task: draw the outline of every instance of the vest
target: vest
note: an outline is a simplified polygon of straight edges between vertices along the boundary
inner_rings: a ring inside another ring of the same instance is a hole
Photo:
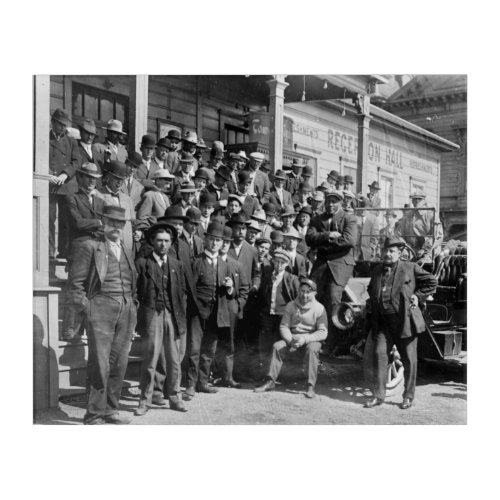
[[[283,315],[285,307],[287,303],[283,294],[284,282],[285,277],[283,275],[283,278],[276,290],[275,308],[274,315]],[[273,285],[272,279],[270,279],[268,286],[266,295],[265,300],[265,312],[270,315],[272,289]]]
[[[394,278],[397,264],[392,267],[390,274],[386,277],[384,276],[384,272],[383,270],[381,285],[379,302],[382,310],[385,315],[398,313],[397,312],[392,305],[391,300],[391,295]]]
[[[197,295],[205,301],[209,301],[215,304],[217,297],[217,266],[212,266],[207,260],[204,256],[202,259],[202,265],[200,275],[198,281],[196,285],[196,291]]]
[[[100,294],[111,296],[118,299],[125,298],[130,300],[132,293],[132,274],[123,247],[121,251],[120,261],[118,261],[112,250],[107,245],[108,257],[108,264],[107,271],[104,282],[101,284]]]
[[[159,312],[166,308],[170,312],[172,312],[172,302],[171,297],[170,282],[168,272],[168,264],[161,267],[159,272],[161,275],[161,283],[162,285],[157,295],[156,300],[155,309]]]

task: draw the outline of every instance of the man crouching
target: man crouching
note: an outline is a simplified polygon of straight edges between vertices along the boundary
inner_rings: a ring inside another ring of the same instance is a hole
[[[315,282],[304,277],[300,281],[299,296],[287,304],[280,325],[280,333],[282,340],[275,342],[272,349],[272,355],[268,375],[264,384],[254,389],[255,393],[273,390],[284,360],[292,352],[302,353],[304,357],[304,363],[307,367],[307,378],[308,386],[305,396],[312,399],[315,395],[314,388],[316,383],[319,361],[319,354],[321,343],[327,336],[327,317],[325,307],[315,299],[317,287]]]

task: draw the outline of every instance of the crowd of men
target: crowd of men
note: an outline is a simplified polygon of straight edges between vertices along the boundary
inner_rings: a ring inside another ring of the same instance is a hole
[[[357,275],[372,276],[372,285],[381,282],[371,308],[386,311],[377,317],[384,336],[378,346],[398,344],[409,377],[404,399],[408,408],[413,398],[416,356],[415,343],[399,341],[401,311],[415,307],[415,296],[422,300],[433,291],[433,278],[414,263],[404,263],[406,276],[415,275],[412,287],[404,280],[408,302],[394,305],[390,298],[402,287],[399,270],[394,279],[372,273],[371,263],[382,256],[385,268],[398,262],[405,241],[421,260],[433,249],[436,222],[430,212],[419,210],[426,198],[422,192],[412,195],[413,210],[407,210],[399,221],[394,210],[382,210],[378,182],[372,182],[366,195],[352,193],[353,177],[332,170],[323,184],[314,187],[312,167],[294,159],[287,172],[278,168],[273,174],[263,153],[227,152],[223,143],[215,140],[210,149],[194,131],[182,135],[175,129],[157,141],[152,135],[143,135],[139,152],[128,151],[122,144],[125,133],[118,119],[107,122],[105,142],[95,144],[97,129],[92,119],[83,119],[78,140],[66,133],[70,122],[64,110],[56,109],[52,116],[50,136],[50,256],[56,257],[56,223],[58,219],[57,254],[67,259],[68,281],[62,340],[74,342],[87,332],[89,349],[88,372],[90,391],[84,424],[129,423],[129,419],[119,414],[119,399],[132,339],[136,333],[142,337],[142,362],[140,380],[140,399],[135,415],[144,415],[153,404],[184,412],[196,392],[217,393],[215,378],[224,386],[239,389],[241,381],[257,381],[256,393],[273,389],[285,357],[301,355],[307,368],[307,397],[314,398],[320,349],[327,353],[335,348],[336,334],[331,315],[356,267]],[[383,403],[383,389],[379,389],[368,408]],[[414,338],[413,327],[405,324],[405,340]],[[382,211],[386,225],[378,227]],[[380,350],[379,365],[387,364]],[[183,395],[180,390],[183,377],[186,385]]]

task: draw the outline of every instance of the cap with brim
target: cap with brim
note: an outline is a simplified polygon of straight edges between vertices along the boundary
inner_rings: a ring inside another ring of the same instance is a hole
[[[272,244],[271,240],[267,238],[265,238],[259,237],[255,242],[255,246],[258,246],[264,243],[266,243],[270,245]]]
[[[326,193],[325,198],[326,196],[326,199],[334,198],[335,199],[338,201],[342,201],[344,198],[343,193],[339,191],[335,190],[333,190],[331,191]]]
[[[195,193],[197,190],[194,184],[195,183],[189,182],[184,182],[186,183],[182,183],[181,186],[180,193]]]
[[[226,223],[227,226],[238,224],[246,225],[246,221],[244,217],[239,213],[234,214],[234,212],[231,216],[231,217]]]
[[[103,217],[119,221],[125,222],[127,221],[125,208],[120,207],[113,205],[105,205],[102,210],[103,211],[99,214]]]
[[[169,206],[165,212],[164,216],[158,218],[158,222],[174,223],[174,221],[185,223],[188,219],[183,213],[181,206]]]
[[[76,171],[81,174],[86,175],[90,177],[97,178],[101,178],[102,176],[100,172],[98,167],[93,163],[89,162],[85,162],[79,167],[78,167]]]
[[[172,224],[164,222],[159,222],[155,224],[154,224],[144,231],[145,235],[145,236],[148,240],[152,240],[151,239],[156,230],[163,229],[167,229],[171,231],[172,233],[172,243],[176,241],[178,236],[178,234],[176,228]]]
[[[400,247],[401,249],[401,247],[405,246],[405,242],[400,238],[394,237],[387,237],[384,242],[383,249],[386,249],[393,246]]]
[[[57,108],[53,113],[51,118],[56,121],[66,126],[68,126],[71,124],[71,120],[69,118],[67,114],[63,109],[59,108]]]
[[[317,286],[315,282],[310,279],[306,278],[307,277],[302,277],[300,280],[300,285],[306,285],[310,287],[312,291],[317,291]]]
[[[251,221],[246,221],[247,229],[248,230],[254,230],[258,232],[262,231],[257,221],[253,220],[249,220]]]
[[[293,205],[285,205],[285,207],[283,208],[281,213],[280,216],[283,217],[289,216],[296,215],[295,209],[294,209]]]
[[[89,133],[95,135],[97,134],[97,131],[94,120],[86,118],[85,118],[81,124],[79,126],[80,129],[84,130]]]
[[[107,126],[103,128],[109,131],[116,132],[123,135],[127,134],[123,131],[123,127],[122,123],[118,120],[117,120],[112,119],[107,122]]]
[[[287,263],[289,263],[290,259],[289,255],[286,251],[281,249],[278,249],[274,251],[272,256],[274,260],[275,259],[281,259]]]

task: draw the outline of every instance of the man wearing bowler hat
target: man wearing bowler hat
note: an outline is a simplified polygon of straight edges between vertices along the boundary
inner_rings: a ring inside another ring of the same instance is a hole
[[[260,205],[257,199],[249,194],[250,184],[251,186],[251,180],[248,171],[241,170],[237,174],[237,181],[236,190],[234,194],[239,197],[242,201],[242,211],[247,219],[251,217],[254,213],[254,212],[260,208]]]
[[[316,300],[316,283],[308,278],[301,278],[297,297],[285,306],[279,329],[281,339],[273,344],[268,374],[264,383],[253,391],[262,392],[274,390],[276,381],[278,377],[285,359],[291,355],[302,355],[307,376],[307,389],[304,395],[308,398],[314,398],[319,362],[319,354],[322,341],[327,337],[327,315],[324,306]]]
[[[111,161],[117,160],[121,162],[125,162],[128,156],[126,148],[120,143],[120,139],[126,135],[123,129],[123,125],[119,120],[111,119],[104,128],[107,133],[107,137],[103,143],[94,143],[93,148],[94,162],[97,163],[104,175]]]
[[[224,214],[224,210],[227,206],[228,203],[229,193],[225,186],[226,182],[230,179],[230,172],[228,168],[222,165],[215,172],[214,177],[214,181],[201,191],[200,193],[209,193],[214,195],[216,199],[214,206],[213,216],[219,216]]]
[[[200,203],[200,194],[202,190],[206,187],[209,181],[209,177],[208,172],[206,168],[198,168],[195,173],[193,177],[193,182],[196,188],[196,193],[193,202],[192,201],[193,206],[199,207]]]
[[[183,153],[189,153],[190,155],[194,155],[196,151],[196,147],[198,142],[198,137],[195,131],[187,131],[182,139],[182,146],[180,151],[175,151],[168,153],[166,160],[166,166],[173,175],[177,174],[181,167],[180,162],[181,157]],[[195,164],[197,164],[197,160],[193,157]],[[194,171],[196,167],[193,166],[192,169]]]
[[[170,149],[174,151],[178,149],[178,146],[181,141],[181,133],[176,129],[169,129],[166,139],[167,138],[171,143],[173,147]]]
[[[142,138],[140,148],[142,156],[142,161],[135,173],[136,179],[140,182],[147,188],[154,188],[153,176],[157,171],[161,169],[158,163],[156,163],[153,159],[156,143],[155,138],[151,135],[146,134]]]
[[[135,208],[131,199],[127,194],[123,193],[121,189],[128,175],[128,169],[125,164],[117,160],[112,160],[108,165],[105,176],[104,184],[95,194],[104,200],[104,205],[111,205],[120,207],[125,210],[126,223],[121,232],[123,239],[123,243],[127,250],[131,252],[133,241],[132,232],[132,225],[136,218],[135,213]]]
[[[186,319],[186,287],[182,263],[167,253],[172,243],[177,237],[177,230],[169,223],[159,223],[150,227],[146,232],[146,236],[154,250],[147,256],[136,260],[137,276],[137,292],[139,303],[137,329],[142,338],[142,358],[140,382],[141,395],[139,405],[134,414],[140,416],[144,415],[152,404],[157,366],[161,355],[165,356],[166,387],[162,388],[169,399],[170,409],[183,412],[187,411],[180,397],[181,365],[186,349],[187,324]]]
[[[187,218],[182,233],[178,236],[182,240],[189,246],[189,250],[190,258],[193,259],[203,251],[203,239],[196,234],[199,223],[200,225],[201,213],[197,207],[190,207],[185,214]]]
[[[204,250],[202,254],[195,258],[192,268],[196,295],[198,300],[199,308],[198,314],[191,318],[190,325],[190,337],[188,345],[188,370],[187,377],[188,383],[184,397],[189,401],[195,396],[195,391],[207,393],[214,393],[218,390],[208,384],[210,368],[216,349],[219,329],[231,327],[229,306],[228,302],[236,295],[234,283],[231,277],[231,270],[228,264],[220,257],[219,252],[223,242],[224,234],[224,224],[214,221],[209,224],[205,237]]]
[[[345,213],[342,207],[343,194],[339,191],[333,191],[326,194],[325,212],[312,218],[306,238],[306,243],[317,255],[311,271],[311,279],[317,283],[318,291],[318,300],[324,304],[328,314],[328,349],[332,354],[338,341],[338,334],[331,320],[333,306],[341,301],[343,291],[348,281],[352,277],[355,263],[354,256],[354,249],[357,239],[357,223],[355,215]]]
[[[287,180],[287,176],[285,174],[282,170],[277,170],[273,176],[273,187],[270,188],[269,202],[274,204],[279,209],[287,205],[292,205],[292,194],[284,188]]]
[[[336,185],[340,175],[339,171],[333,170],[328,173],[326,181],[328,184],[330,189],[332,190],[337,189]]]
[[[171,149],[171,141],[166,138],[161,138],[156,144],[156,154],[154,158],[153,157],[153,162],[161,169],[166,169],[166,158],[168,154]]]
[[[67,135],[67,128],[71,123],[67,114],[62,108],[56,108],[51,117],[51,128],[49,134],[49,172],[50,176],[49,183],[49,254],[51,258],[56,257],[56,244],[55,240],[56,228],[56,221],[58,217],[58,253],[60,257],[66,257],[68,242],[68,223],[65,211],[63,209],[65,196],[76,193],[78,188],[74,175],[81,161],[76,140]]]
[[[377,181],[373,181],[372,183],[368,185],[369,189],[369,193],[368,193],[367,197],[370,202],[370,206],[373,208],[377,208],[381,207],[381,200],[379,196],[379,193],[381,189],[378,182]]]
[[[368,287],[367,315],[366,324],[374,341],[373,359],[375,370],[375,378],[372,389],[373,397],[366,402],[365,407],[370,408],[383,404],[385,396],[387,377],[388,357],[394,343],[401,357],[404,369],[404,387],[402,409],[411,408],[415,394],[417,368],[417,347],[418,335],[425,330],[425,322],[419,307],[429,295],[435,292],[437,284],[436,278],[413,262],[399,260],[404,242],[399,237],[386,238],[382,252],[382,262],[373,269]]]
[[[125,162],[127,169],[127,177],[120,189],[125,194],[131,198],[134,208],[137,210],[142,200],[142,197],[145,192],[145,188],[143,184],[136,179],[136,172],[142,163],[142,155],[137,152],[132,152]]]
[[[170,196],[172,192],[172,187],[174,180],[174,175],[173,177],[167,169],[159,169],[153,174],[152,179],[155,184],[156,190],[146,191],[137,213],[137,219],[148,222],[151,225],[156,223],[157,218],[163,216],[167,208],[171,205]]]
[[[87,409],[84,419],[84,424],[129,424],[131,419],[119,415],[119,402],[122,385],[127,365],[131,340],[136,326],[136,272],[132,258],[127,249],[122,244],[122,234],[127,218],[124,208],[116,206],[105,206],[102,214],[104,237],[83,242],[76,252],[72,269],[70,288],[70,296],[74,307],[86,313],[89,356],[88,361],[88,375],[90,387]]]

